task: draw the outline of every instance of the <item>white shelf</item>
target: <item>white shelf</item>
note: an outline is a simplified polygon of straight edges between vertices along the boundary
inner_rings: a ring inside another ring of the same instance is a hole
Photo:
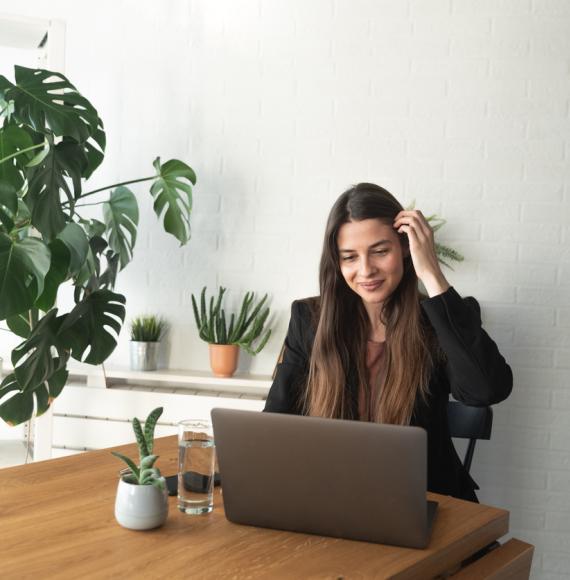
[[[179,369],[161,369],[154,371],[133,371],[127,368],[111,368],[81,364],[74,363],[68,366],[69,376],[68,383],[84,383],[88,386],[101,388],[130,387],[135,391],[137,385],[144,387],[166,388],[170,387],[198,391],[213,391],[221,393],[247,393],[260,396],[266,396],[272,383],[272,376],[239,372],[228,378],[216,377],[211,372],[203,371]],[[4,369],[3,375],[10,373],[13,369],[8,367]]]
[[[267,375],[256,375],[248,373],[236,373],[233,377],[229,378],[215,377],[212,373],[204,371],[182,370],[162,369],[155,371],[132,371],[128,369],[119,369],[121,368],[109,369],[105,368],[105,374],[108,379],[122,379],[132,381],[150,381],[155,382],[178,383],[201,386],[234,387],[254,387],[262,389],[268,389],[271,385],[271,376]]]
[[[68,382],[76,382],[84,380],[87,386],[99,388],[128,388],[135,390],[139,387],[145,390],[149,388],[185,390],[196,392],[202,391],[233,394],[247,394],[264,397],[268,393],[272,380],[271,376],[239,372],[230,378],[215,377],[211,372],[204,371],[176,369],[161,369],[154,371],[133,371],[127,368],[113,367],[104,369],[100,366],[80,365],[74,364],[69,367],[70,378]]]

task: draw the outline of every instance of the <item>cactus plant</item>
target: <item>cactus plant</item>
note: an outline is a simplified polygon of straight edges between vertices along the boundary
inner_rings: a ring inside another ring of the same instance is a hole
[[[222,307],[223,297],[226,291],[224,287],[219,288],[217,298],[210,297],[208,310],[206,306],[206,286],[201,290],[199,310],[196,297],[192,293],[192,304],[200,338],[210,344],[234,344],[244,348],[250,355],[256,355],[264,348],[271,334],[271,329],[267,329],[264,334],[264,326],[271,310],[267,307],[263,308],[267,298],[267,294],[256,304],[254,304],[254,292],[247,292],[244,297],[237,317],[232,312],[228,325],[225,311]],[[259,339],[259,343],[255,348],[252,343]]]
[[[110,452],[128,465],[128,472],[122,477],[125,482],[137,485],[152,485],[164,489],[165,484],[159,469],[153,466],[159,457],[153,454],[154,440],[154,432],[157,422],[163,411],[162,406],[153,410],[146,419],[144,426],[144,431],[138,418],[134,418],[132,423],[139,451],[139,466],[133,460],[126,456],[118,452]]]

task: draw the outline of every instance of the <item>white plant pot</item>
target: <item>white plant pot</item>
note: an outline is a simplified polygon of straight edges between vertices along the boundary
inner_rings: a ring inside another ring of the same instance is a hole
[[[162,490],[152,485],[141,485],[131,484],[120,479],[118,485],[115,506],[115,517],[118,523],[123,527],[135,530],[145,530],[155,528],[162,525],[166,520],[168,513],[168,498],[166,484]]]

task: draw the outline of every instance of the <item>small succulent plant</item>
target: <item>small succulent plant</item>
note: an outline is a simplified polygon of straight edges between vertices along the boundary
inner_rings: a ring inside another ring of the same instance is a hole
[[[150,342],[156,342],[160,341],[166,330],[167,325],[164,319],[161,318],[154,315],[148,315],[136,317],[131,321],[130,327],[131,337],[131,341]]]
[[[128,465],[128,471],[121,477],[125,482],[138,485],[152,485],[164,489],[164,481],[158,468],[153,467],[159,456],[153,455],[154,437],[154,432],[156,424],[163,411],[162,406],[153,410],[147,418],[144,424],[144,431],[138,418],[134,418],[132,424],[139,450],[139,458],[140,464],[137,466],[133,460],[126,456],[118,452],[110,452]]]

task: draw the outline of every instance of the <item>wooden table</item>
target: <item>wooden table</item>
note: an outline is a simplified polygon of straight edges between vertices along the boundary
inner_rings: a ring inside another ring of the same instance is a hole
[[[214,513],[202,516],[188,516],[176,510],[176,497],[170,498],[170,510],[167,522],[162,528],[141,532],[122,529],[114,519],[114,502],[119,470],[124,465],[105,450],[0,470],[0,566],[2,578],[174,578],[329,578],[334,580],[357,578],[432,578],[452,569],[469,556],[508,532],[508,511],[431,494],[440,503],[430,546],[424,551],[236,525],[226,521],[219,489],[216,493]],[[528,577],[533,546],[513,540],[453,576],[454,580],[489,577],[518,579]],[[160,456],[158,465],[166,476],[176,472],[177,445],[174,436],[157,439],[155,450]],[[135,445],[114,448],[135,457]]]

